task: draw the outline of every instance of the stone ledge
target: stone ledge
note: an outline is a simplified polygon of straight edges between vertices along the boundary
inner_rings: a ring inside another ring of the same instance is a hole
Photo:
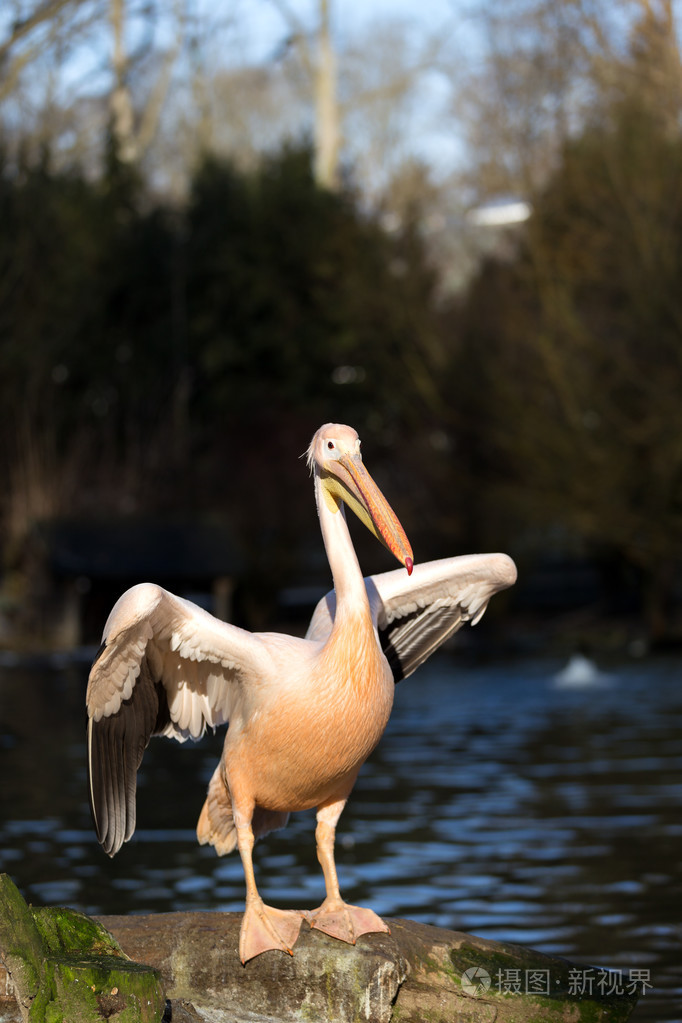
[[[635,993],[601,995],[595,983],[595,995],[582,997],[571,993],[570,973],[583,967],[520,946],[503,944],[406,920],[390,919],[391,934],[364,935],[353,947],[303,927],[292,958],[278,952],[267,953],[242,966],[237,955],[241,913],[169,913],[144,917],[100,917],[100,921],[130,956],[159,969],[172,1005],[182,1003],[200,1013],[197,1018],[218,1023],[279,1023],[283,1021],[395,1023],[513,1023],[551,1021],[620,1023],[627,1020],[638,998]],[[524,980],[527,970],[550,980],[550,994],[500,994],[494,979],[517,969]],[[492,980],[489,990],[471,993],[461,985],[465,970],[485,970]]]
[[[596,971],[516,945],[503,944],[406,920],[390,920],[391,934],[365,935],[351,947],[304,926],[292,957],[275,951],[263,954],[242,967],[237,954],[241,913],[190,912],[139,916],[106,916],[98,920],[129,958],[157,970],[168,1001],[163,1019],[175,1023],[309,1023],[509,1023],[565,1021],[569,1023],[625,1023],[638,999],[634,990],[600,994]],[[0,965],[0,1023],[12,1023],[23,1019],[11,997],[2,997],[7,977]],[[577,995],[572,979],[578,970],[593,981],[594,994]],[[519,976],[522,991],[501,993],[499,977]],[[123,1016],[114,1011],[104,1018],[123,1023]],[[42,914],[65,913],[59,910],[42,910]]]

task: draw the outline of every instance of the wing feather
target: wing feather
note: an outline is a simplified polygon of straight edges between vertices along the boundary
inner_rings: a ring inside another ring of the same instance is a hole
[[[404,618],[394,620],[393,627],[379,630],[380,641],[396,682],[406,678],[455,632],[459,629],[463,621],[461,608],[456,605],[442,604],[437,607],[433,605],[408,613]]]
[[[484,613],[491,596],[512,585],[516,579],[516,569],[512,560],[504,553],[462,556],[415,565],[411,577],[402,569],[367,577],[365,583],[375,626],[396,682],[406,678],[467,621],[476,624]],[[313,614],[307,635],[307,639],[324,640],[330,634],[335,612],[335,595],[333,590],[320,600]]]
[[[411,577],[401,570],[370,577],[366,582],[372,612],[382,645],[389,658],[396,682],[406,678],[467,621],[476,624],[484,614],[491,596],[512,585],[516,579],[516,569],[512,560],[505,554],[487,554],[463,556],[416,565]]]
[[[116,604],[105,627],[104,642],[92,666],[87,689],[89,794],[97,836],[108,855],[114,855],[135,830],[137,772],[152,734],[164,734],[182,741],[199,738],[207,727],[226,723],[237,707],[243,709],[247,687],[268,673],[269,660],[265,646],[253,635],[217,620],[202,609],[151,584],[142,584],[126,592]]]

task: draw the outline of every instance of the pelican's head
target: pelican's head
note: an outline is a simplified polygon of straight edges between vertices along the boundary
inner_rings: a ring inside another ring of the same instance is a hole
[[[321,495],[333,512],[340,512],[342,500],[405,567],[410,575],[413,568],[413,558],[411,546],[397,517],[364,466],[360,450],[361,443],[356,431],[349,426],[338,424],[325,424],[315,433],[307,453],[308,465],[319,479]]]

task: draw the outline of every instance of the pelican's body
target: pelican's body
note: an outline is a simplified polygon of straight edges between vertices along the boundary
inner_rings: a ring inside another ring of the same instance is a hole
[[[478,620],[492,594],[515,581],[514,564],[504,555],[468,556],[413,567],[411,549],[400,524],[362,464],[356,432],[348,427],[328,423],[315,434],[309,452],[321,529],[335,588],[318,604],[305,639],[269,633],[253,634],[219,621],[200,608],[149,583],[132,588],[116,604],[105,627],[103,647],[92,668],[87,693],[90,796],[98,838],[112,856],[135,829],[135,778],[151,734],[197,739],[206,727],[229,723],[222,757],[211,781],[197,828],[199,842],[213,844],[220,855],[239,847],[248,893],[239,946],[242,962],[268,949],[291,950],[304,917],[315,927],[351,943],[364,932],[388,929],[371,910],[349,906],[341,900],[333,857],[335,827],[363,762],[376,746],[391,715],[395,682],[408,675],[465,620]],[[276,910],[263,904],[257,891],[252,864],[253,839],[285,824],[289,812],[317,807],[316,841],[327,890],[325,902],[313,913]],[[346,502],[407,568],[363,580],[341,504]]]
[[[255,805],[265,810],[286,813],[320,805],[346,787],[351,788],[360,767],[381,738],[392,709],[394,684],[388,665],[377,644],[373,631],[360,616],[348,623],[357,642],[348,653],[345,647],[346,628],[338,628],[327,643],[303,640],[274,634],[261,634],[259,638],[270,659],[270,671],[259,678],[256,700],[247,702],[242,712],[232,716],[217,777],[224,769],[232,787],[248,786]],[[211,840],[208,831],[200,836]]]

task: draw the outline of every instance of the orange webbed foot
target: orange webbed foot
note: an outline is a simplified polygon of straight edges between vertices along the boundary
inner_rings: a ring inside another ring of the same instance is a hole
[[[305,913],[298,911],[288,911],[276,909],[266,905],[260,899],[247,904],[241,925],[239,949],[240,959],[243,964],[263,952],[270,950],[280,950],[293,956],[293,947],[298,937]]]
[[[312,929],[316,929],[348,943],[355,944],[358,937],[363,934],[379,932],[390,933],[390,929],[379,916],[370,909],[350,905],[340,900],[333,900],[328,899],[316,910],[304,914]]]

